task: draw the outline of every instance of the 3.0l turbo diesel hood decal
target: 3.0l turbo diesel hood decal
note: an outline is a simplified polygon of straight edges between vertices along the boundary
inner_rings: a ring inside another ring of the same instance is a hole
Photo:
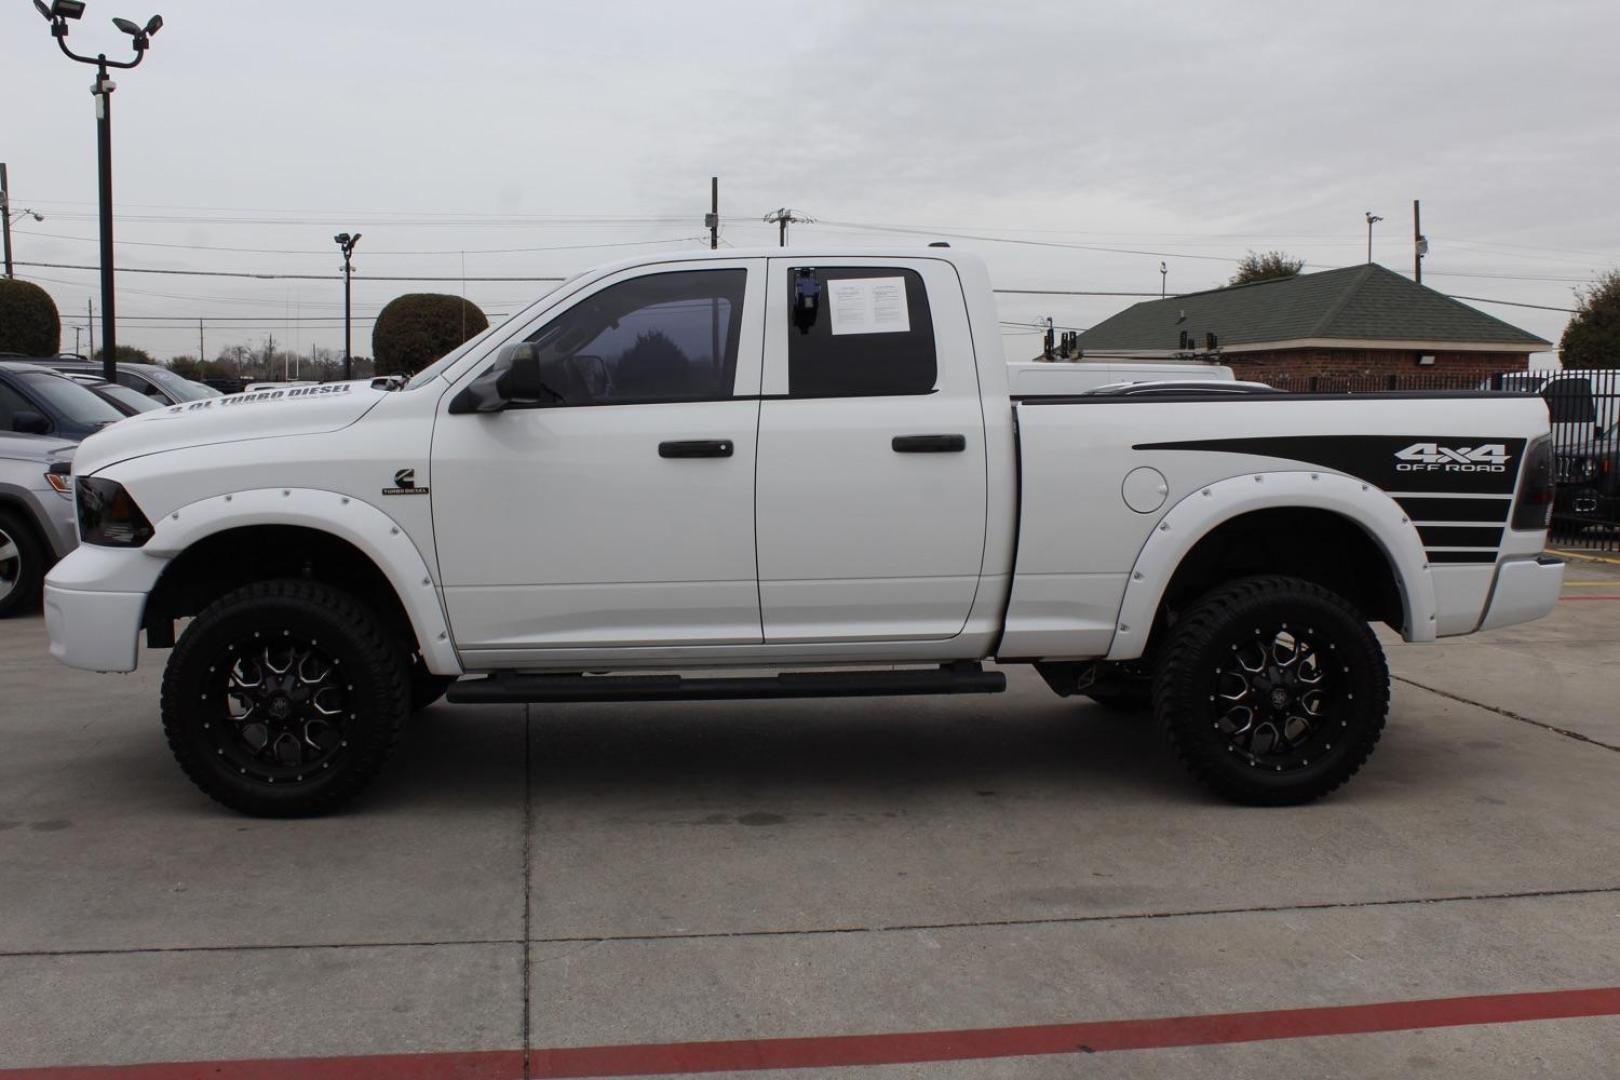
[[[361,381],[279,388],[187,402],[127,418],[90,437],[82,445],[75,461],[75,472],[86,475],[119,461],[165,451],[243,440],[315,434],[336,430],[356,421],[388,394]]]
[[[1134,450],[1172,450],[1233,453],[1268,457],[1321,467],[1354,476],[1389,492],[1512,495],[1525,442],[1522,438],[1454,437],[1416,434],[1412,435],[1336,435],[1256,437],[1135,444]]]

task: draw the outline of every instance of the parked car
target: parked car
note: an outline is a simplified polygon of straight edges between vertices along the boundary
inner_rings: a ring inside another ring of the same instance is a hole
[[[1546,402],[1552,428],[1557,486],[1554,514],[1559,528],[1583,529],[1590,526],[1620,527],[1620,369],[1559,370],[1508,373],[1497,377],[1502,389],[1539,394]]]
[[[64,372],[65,377],[88,388],[111,404],[126,416],[162,408],[164,403],[121,384],[108,382],[100,377],[74,372]]]
[[[0,431],[39,435],[52,435],[69,440],[79,440],[107,425],[122,419],[127,415],[109,401],[64,375],[34,362],[0,361]]]
[[[28,611],[36,602],[48,568],[77,544],[77,528],[69,469],[76,443],[46,436],[0,433],[0,619]]]
[[[158,401],[162,404],[176,404],[216,396],[216,392],[202,384],[186,379],[159,365],[120,362],[116,366],[116,381]],[[102,376],[103,366],[97,361],[48,358],[36,362],[59,371]]]
[[[378,773],[415,709],[443,694],[464,704],[998,693],[1007,687],[1000,665],[1030,664],[1060,696],[1106,692],[1122,666],[1153,673],[1146,701],[1194,776],[1227,798],[1264,806],[1303,803],[1339,787],[1366,763],[1387,722],[1391,679],[1374,622],[1417,644],[1537,619],[1556,606],[1565,564],[1543,555],[1553,491],[1547,408],[1516,394],[1078,393],[1067,378],[1009,372],[989,273],[977,257],[947,250],[770,250],[637,258],[585,272],[393,389],[359,381],[271,389],[134,417],[86,440],[75,462],[82,545],[49,574],[44,608],[54,657],[84,670],[133,671],[140,638],[169,654],[160,709],[167,740],[185,774],[217,801],[246,812],[282,816],[325,811],[352,797]]]

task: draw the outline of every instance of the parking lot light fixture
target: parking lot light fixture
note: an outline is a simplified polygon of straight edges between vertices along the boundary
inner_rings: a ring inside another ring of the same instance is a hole
[[[97,73],[91,92],[96,102],[98,141],[98,166],[100,222],[100,267],[103,319],[103,377],[110,382],[116,380],[116,322],[115,311],[111,159],[110,96],[117,86],[109,77],[108,68],[132,69],[141,63],[154,35],[162,28],[163,19],[155,15],[143,26],[122,18],[114,18],[114,25],[133,39],[134,58],[121,61],[109,60],[104,52],[93,56],[77,54],[67,46],[68,21],[81,19],[87,5],[81,0],[55,0],[48,6],[41,0],[34,0],[34,7],[51,23],[51,32],[63,54],[75,61],[95,65]]]
[[[345,260],[343,266],[345,286],[345,322],[344,377],[346,381],[352,379],[352,321],[351,294],[352,252],[362,235],[358,233],[352,235],[345,232],[334,236],[334,242],[338,244]]]

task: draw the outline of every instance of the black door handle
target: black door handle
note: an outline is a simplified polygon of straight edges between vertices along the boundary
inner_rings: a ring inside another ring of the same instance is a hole
[[[734,443],[729,440],[688,440],[684,441],[668,441],[659,443],[659,457],[671,459],[693,458],[732,457],[734,452]]]
[[[965,436],[958,434],[928,434],[920,435],[895,436],[892,441],[893,451],[901,453],[930,453],[963,452],[967,446]]]

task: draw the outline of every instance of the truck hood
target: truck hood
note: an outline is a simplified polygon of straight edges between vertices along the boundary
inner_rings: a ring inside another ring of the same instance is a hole
[[[363,380],[288,387],[191,401],[128,417],[90,436],[80,445],[74,463],[76,474],[89,475],[118,462],[170,450],[257,439],[318,434],[337,430],[355,422],[388,394]]]

